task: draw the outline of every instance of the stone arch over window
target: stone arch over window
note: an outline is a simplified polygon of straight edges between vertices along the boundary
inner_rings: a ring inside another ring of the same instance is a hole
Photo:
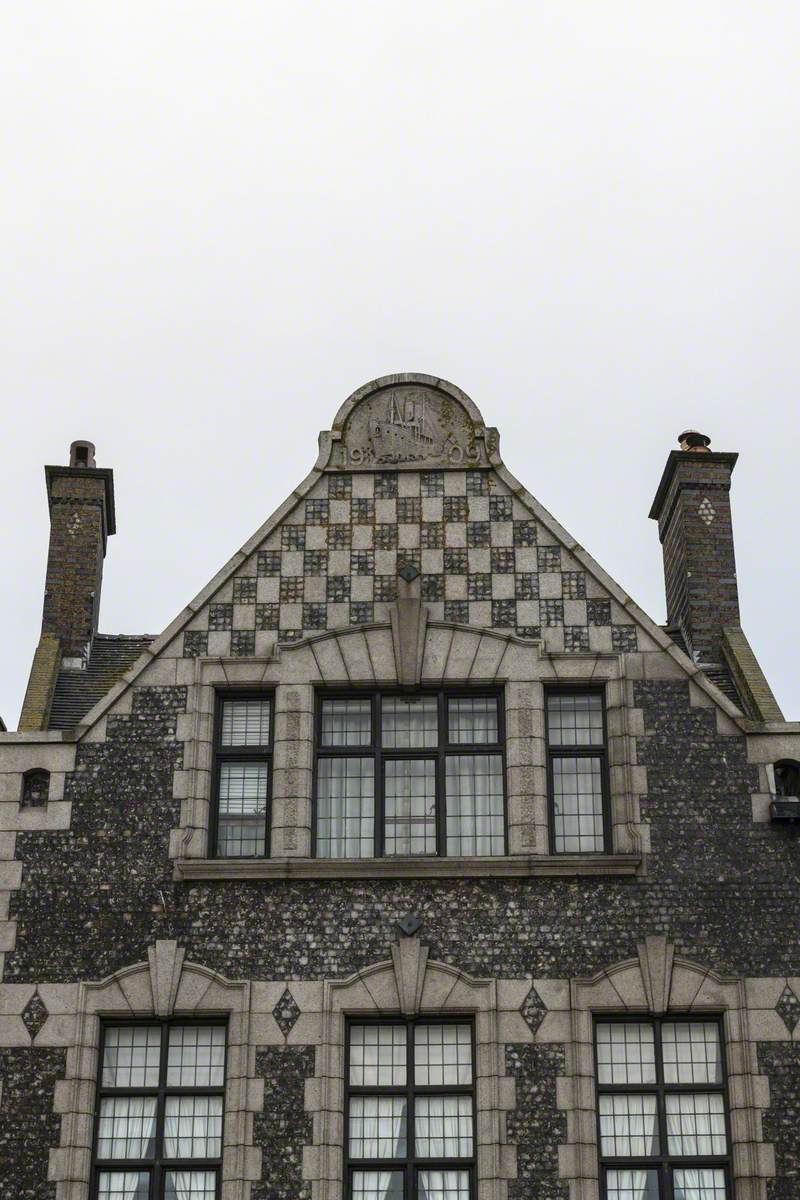
[[[185,743],[184,763],[174,776],[175,795],[181,800],[181,826],[171,831],[170,853],[181,879],[219,877],[219,863],[193,867],[193,861],[207,862],[213,764],[212,732],[216,689],[273,689],[275,698],[271,856],[264,861],[278,864],[311,856],[315,687],[494,686],[504,689],[508,857],[549,855],[547,775],[544,741],[544,685],[589,680],[605,689],[610,777],[610,820],[614,855],[639,856],[649,851],[649,828],[641,817],[639,797],[647,791],[646,769],[636,762],[635,739],[643,730],[642,713],[634,706],[633,681],[625,676],[625,656],[617,653],[545,655],[539,643],[494,630],[428,620],[426,608],[410,593],[393,611],[391,621],[330,631],[278,647],[265,659],[196,658],[187,712],[178,716],[178,735]],[[283,867],[264,870],[279,877]],[[238,869],[225,864],[223,874]]]
[[[569,1183],[569,1200],[600,1200],[594,1046],[594,1018],[599,1015],[624,1016],[707,1015],[721,1017],[727,1064],[730,1117],[732,1174],[737,1196],[752,1200],[767,1200],[767,1181],[775,1175],[774,1146],[763,1141],[761,1112],[769,1106],[769,1086],[767,1077],[758,1073],[757,1047],[743,979],[727,978],[675,954],[672,944],[664,936],[651,936],[637,948],[637,958],[618,963],[589,978],[572,979],[564,990],[566,1046],[566,1074],[557,1080],[557,1103],[567,1116],[567,1141],[559,1146],[559,1175]]]
[[[391,948],[391,958],[363,969],[340,981],[323,983],[321,1040],[316,1051],[315,1075],[306,1083],[306,1110],[312,1114],[314,1138],[304,1157],[303,1178],[311,1184],[312,1200],[343,1200],[343,1140],[345,1136],[345,1018],[349,1016],[466,1016],[474,1021],[476,1050],[477,1184],[480,1200],[506,1200],[509,1181],[517,1177],[516,1147],[506,1141],[506,1113],[515,1106],[515,1079],[505,1075],[504,1027],[497,994],[502,981],[474,979],[451,965],[429,960],[428,949],[416,938],[408,936]]]
[[[20,803],[21,808],[46,808],[49,799],[50,787],[50,771],[40,768],[34,768],[26,772],[23,776]]]
[[[148,950],[148,960],[120,970],[98,982],[84,982],[78,985],[74,1041],[68,1046],[65,1078],[56,1082],[54,1108],[61,1117],[60,1147],[51,1150],[48,1179],[56,1184],[55,1200],[86,1200],[89,1196],[96,1093],[102,1018],[163,1020],[173,1017],[226,1017],[227,1025],[224,1138],[223,1142],[225,1200],[248,1200],[252,1181],[261,1178],[261,1152],[253,1144],[253,1115],[263,1107],[263,1081],[255,1078],[255,1046],[251,1043],[250,983],[232,982],[206,967],[185,961],[185,951],[174,941],[159,941]]]

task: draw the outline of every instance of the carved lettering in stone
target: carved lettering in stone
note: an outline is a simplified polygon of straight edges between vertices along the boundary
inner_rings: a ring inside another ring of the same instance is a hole
[[[486,456],[482,439],[477,439],[472,419],[457,401],[443,393],[417,385],[397,385],[365,398],[351,413],[344,430],[340,466],[349,468],[385,466],[450,467],[486,465]]]

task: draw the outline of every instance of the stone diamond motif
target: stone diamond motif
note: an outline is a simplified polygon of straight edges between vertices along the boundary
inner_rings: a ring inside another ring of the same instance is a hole
[[[417,916],[412,914],[408,914],[401,919],[398,923],[398,927],[405,936],[412,936],[421,928],[422,920]]]
[[[781,1017],[791,1035],[800,1020],[800,1000],[787,983],[776,1005],[776,1010]]]
[[[546,1006],[533,985],[530,989],[521,1008],[521,1014],[534,1035],[542,1022],[547,1011]]]
[[[48,1011],[40,995],[37,991],[27,1003],[21,1014],[22,1020],[31,1038],[35,1039],[48,1017]]]
[[[399,575],[407,582],[410,583],[420,575],[420,571],[414,564],[406,562],[401,565],[398,571]]]
[[[705,497],[700,504],[698,510],[700,517],[707,526],[711,524],[715,518],[716,512],[709,498]]]
[[[272,1014],[284,1037],[288,1037],[298,1018],[301,1011],[290,991],[286,988],[275,1007]]]

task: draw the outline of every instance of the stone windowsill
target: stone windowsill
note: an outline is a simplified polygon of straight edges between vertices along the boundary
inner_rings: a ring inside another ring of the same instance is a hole
[[[519,855],[500,857],[399,858],[338,860],[306,858],[248,859],[177,859],[174,864],[174,879],[178,881],[203,880],[382,879],[411,878],[450,878],[568,876],[632,876],[640,872],[644,858],[638,854],[603,854],[565,855]]]

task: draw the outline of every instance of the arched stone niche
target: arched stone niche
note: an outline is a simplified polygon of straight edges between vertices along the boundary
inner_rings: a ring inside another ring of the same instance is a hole
[[[464,1015],[474,1020],[476,1048],[476,1096],[477,1178],[480,1200],[506,1200],[509,1181],[517,1177],[516,1147],[506,1141],[506,1113],[515,1106],[515,1080],[505,1075],[505,1035],[510,1040],[530,1040],[530,1035],[518,1012],[519,1003],[530,987],[529,981],[476,980],[451,965],[429,960],[428,949],[416,938],[404,938],[391,948],[391,958],[357,972],[343,980],[323,984],[321,1035],[316,1051],[315,1075],[306,1084],[306,1108],[313,1117],[314,1140],[304,1156],[303,1178],[311,1183],[312,1200],[343,1200],[343,1147],[345,1135],[345,1016],[371,1017]],[[500,1007],[497,989],[504,987],[514,989],[512,1020]]]

